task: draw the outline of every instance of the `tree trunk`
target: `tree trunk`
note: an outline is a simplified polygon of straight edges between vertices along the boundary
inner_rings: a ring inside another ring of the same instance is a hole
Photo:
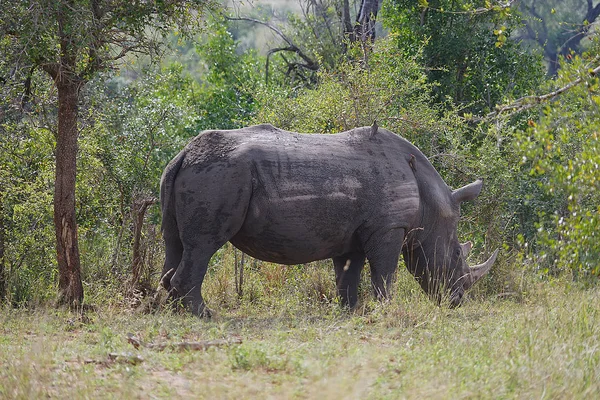
[[[241,298],[243,297],[243,291],[244,273],[245,253],[243,252],[242,251],[241,256],[239,272],[239,284],[238,297]]]
[[[243,296],[243,289],[244,271],[245,253],[240,251],[241,253],[241,259],[238,265],[238,249],[234,247],[234,275],[236,292],[240,300]]]
[[[560,67],[560,57],[558,52],[554,51],[545,51],[544,54],[546,55],[546,59],[548,62],[548,68],[547,75],[550,77],[555,77],[558,75],[558,71]]]
[[[379,7],[379,0],[362,0],[358,15],[357,15],[355,27],[355,37],[365,44],[369,39],[371,43],[375,41],[375,24]]]
[[[130,288],[131,291],[137,287],[141,275],[143,263],[143,255],[141,249],[141,238],[144,219],[148,207],[154,204],[157,200],[154,198],[146,198],[134,201],[133,208],[134,240],[133,244],[132,267],[132,278]]]
[[[54,200],[54,219],[56,238],[56,246],[59,277],[59,304],[77,305],[82,303],[84,295],[80,272],[80,261],[78,245],[75,203],[76,164],[78,131],[77,126],[78,98],[80,83],[69,76],[70,74],[59,71],[55,80],[58,91],[58,130],[56,148],[56,170]]]
[[[75,206],[76,170],[78,131],[78,101],[79,91],[84,82],[75,72],[77,67],[75,42],[70,35],[72,22],[68,17],[70,10],[70,4],[61,4],[57,15],[58,29],[60,40],[60,59],[58,63],[43,64],[42,68],[53,78],[58,91],[58,126],[56,142],[56,162],[54,204],[54,220],[56,239],[56,247],[59,278],[58,304],[73,306],[82,304],[84,295],[80,272],[80,267]]]
[[[354,37],[354,31],[351,22],[350,9],[349,4],[349,0],[343,0],[342,7],[342,22],[344,34],[344,38],[354,42],[355,38]]]

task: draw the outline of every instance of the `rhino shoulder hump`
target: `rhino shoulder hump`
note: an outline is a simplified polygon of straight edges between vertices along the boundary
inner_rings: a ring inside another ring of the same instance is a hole
[[[279,131],[279,129],[269,123],[263,123],[250,127],[258,130],[260,130]]]

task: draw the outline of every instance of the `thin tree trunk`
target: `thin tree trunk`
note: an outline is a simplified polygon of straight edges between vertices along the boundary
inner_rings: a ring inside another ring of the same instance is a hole
[[[234,275],[235,287],[236,293],[240,294],[239,293],[239,289],[238,272],[238,261],[237,248],[234,247]]]
[[[343,0],[342,5],[342,21],[344,33],[344,36],[348,38],[352,41],[354,41],[353,36],[354,31],[352,26],[350,12],[349,0]]]
[[[356,38],[365,44],[369,39],[371,43],[375,41],[375,24],[379,7],[379,0],[362,0],[358,15],[357,15],[355,27],[354,26]]]
[[[239,284],[238,297],[241,298],[243,297],[243,292],[244,272],[245,254],[246,253],[242,252],[241,256],[239,272]]]
[[[75,207],[75,192],[77,145],[78,136],[77,121],[79,82],[68,77],[66,73],[58,72],[57,77],[58,101],[58,131],[56,147],[56,171],[54,201],[54,219],[56,238],[56,246],[59,277],[59,304],[73,305],[82,304],[84,295],[80,272],[80,264]]]
[[[143,224],[146,212],[149,206],[157,202],[156,198],[146,198],[134,202],[133,207],[134,239],[133,245],[132,268],[132,279],[130,287],[131,289],[135,289],[138,284],[141,275],[143,263],[143,260],[141,248],[141,239]]]
[[[119,185],[120,198],[120,210],[121,222],[116,244],[113,254],[111,258],[111,272],[116,273],[120,255],[120,251],[122,244],[123,235],[127,227],[128,221],[128,216],[126,212],[125,203],[125,195],[123,190],[122,185]]]
[[[58,125],[55,156],[56,160],[54,203],[54,220],[56,239],[56,247],[59,278],[59,289],[58,303],[71,306],[82,304],[84,295],[81,278],[75,206],[76,170],[78,131],[78,101],[79,91],[84,81],[75,74],[76,66],[76,59],[73,39],[70,35],[71,23],[66,16],[69,11],[66,4],[62,4],[61,10],[57,13],[58,30],[60,41],[60,62],[52,64],[45,64],[41,67],[52,77],[56,85],[58,94]]]
[[[234,247],[234,271],[235,287],[238,298],[242,298],[243,294],[243,287],[244,271],[245,253],[240,251],[241,253],[240,263],[238,265],[238,249]]]

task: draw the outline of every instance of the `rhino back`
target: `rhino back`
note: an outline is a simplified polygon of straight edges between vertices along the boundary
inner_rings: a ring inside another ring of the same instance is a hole
[[[252,192],[242,227],[231,240],[233,244],[256,258],[286,264],[301,263],[361,250],[361,243],[378,229],[408,228],[413,225],[419,206],[418,189],[414,175],[407,163],[407,155],[416,150],[396,135],[385,131],[370,139],[367,130],[356,130],[333,135],[318,135],[298,134],[279,130],[270,126],[260,126],[222,133],[218,142],[214,138],[207,140],[217,152],[210,155],[203,150],[205,167],[207,161],[223,160],[222,153],[228,154],[228,168],[251,169]]]

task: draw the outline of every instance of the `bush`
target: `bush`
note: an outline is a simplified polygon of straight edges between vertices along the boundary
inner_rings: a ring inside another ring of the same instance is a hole
[[[528,129],[519,133],[516,151],[521,153],[524,169],[536,182],[541,191],[538,197],[528,195],[526,202],[538,204],[538,242],[541,267],[544,272],[555,272],[571,270],[577,275],[600,275],[600,152],[600,90],[598,77],[590,73],[588,60],[576,56],[572,62],[563,64],[555,85],[561,88],[581,77],[582,82],[553,101],[547,104],[538,122],[531,121]]]

